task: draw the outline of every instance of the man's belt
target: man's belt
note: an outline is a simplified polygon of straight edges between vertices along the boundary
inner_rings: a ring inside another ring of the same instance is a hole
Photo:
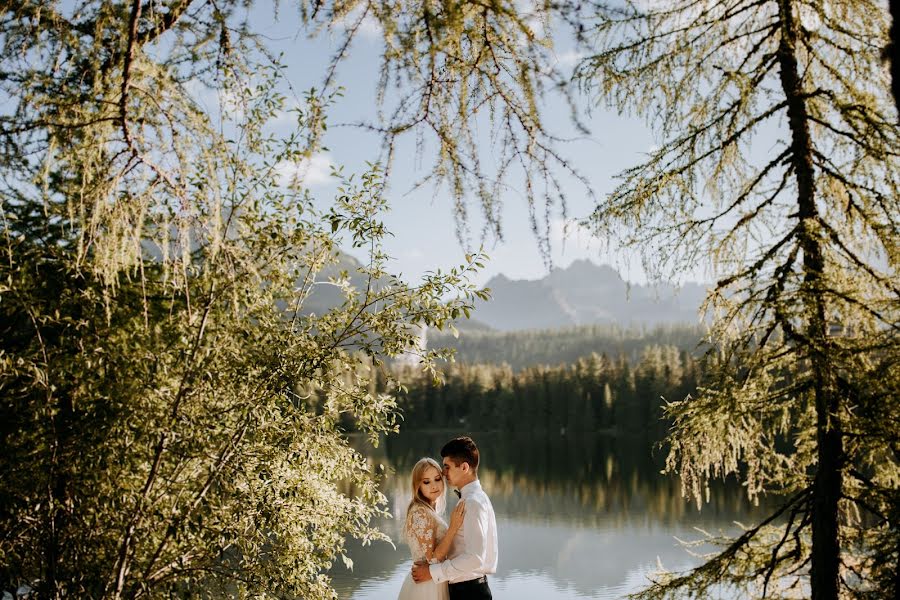
[[[448,585],[455,586],[475,585],[486,584],[487,582],[487,576],[485,575],[480,576],[480,577],[473,579],[455,583],[451,583]]]

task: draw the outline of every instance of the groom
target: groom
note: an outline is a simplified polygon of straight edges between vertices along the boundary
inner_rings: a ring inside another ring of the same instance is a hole
[[[496,573],[498,552],[496,520],[491,502],[483,490],[478,479],[479,449],[470,437],[458,437],[445,444],[441,451],[444,478],[447,482],[460,490],[459,495],[465,502],[465,514],[463,524],[454,538],[448,559],[440,563],[429,565],[424,563],[413,565],[413,579],[418,583],[433,580],[437,582],[449,581],[450,600],[483,600],[492,598],[486,575]]]

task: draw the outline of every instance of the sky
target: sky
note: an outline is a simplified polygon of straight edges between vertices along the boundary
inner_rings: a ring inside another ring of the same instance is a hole
[[[425,271],[461,264],[466,250],[457,239],[452,197],[427,185],[411,192],[413,183],[427,174],[434,148],[426,146],[423,154],[417,154],[412,134],[399,142],[389,181],[388,196],[391,209],[384,222],[393,235],[385,244],[387,253],[393,258],[392,269],[415,281]],[[332,165],[342,165],[346,173],[365,171],[367,162],[379,157],[380,137],[357,127],[340,126],[347,123],[376,120],[374,103],[382,44],[377,25],[370,24],[358,35],[348,59],[340,67],[337,80],[346,90],[329,111],[329,127],[323,143],[328,148],[302,167],[303,181],[316,197],[328,202],[337,186],[329,176]],[[593,106],[590,117],[583,117],[591,133],[560,146],[561,152],[588,180],[598,198],[614,189],[616,173],[639,162],[655,144],[651,133],[639,120]],[[514,188],[501,197],[503,239],[481,238],[482,222],[477,204],[471,203],[469,249],[483,246],[490,259],[474,281],[482,285],[499,272],[513,279],[538,279],[549,271],[531,227],[524,195]],[[564,184],[567,197],[567,219],[557,211],[550,218],[551,266],[565,267],[575,260],[585,258],[615,266],[628,282],[643,283],[647,280],[637,258],[608,245],[579,226],[575,220],[590,214],[594,202],[582,185],[569,178]],[[273,51],[283,53],[286,78],[296,99],[307,89],[320,86],[340,37],[324,32],[312,40],[299,30],[288,6],[283,6],[279,22],[261,10],[268,5],[258,4],[252,17],[255,27],[265,34]],[[575,137],[565,105],[550,99],[542,108],[551,131],[566,137]],[[561,67],[571,69],[578,55],[568,48],[557,49]],[[700,268],[684,280],[705,280],[704,273]],[[285,164],[280,176],[289,177],[294,168]],[[587,110],[590,101],[582,96],[579,107]],[[289,128],[289,116],[280,120]]]

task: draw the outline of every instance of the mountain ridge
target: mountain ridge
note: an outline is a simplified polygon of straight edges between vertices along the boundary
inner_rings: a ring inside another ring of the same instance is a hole
[[[699,322],[699,309],[709,288],[704,284],[689,282],[677,287],[667,283],[644,285],[626,282],[616,269],[608,265],[598,265],[587,259],[578,259],[566,268],[554,268],[543,278],[534,280],[512,279],[502,273],[494,276],[485,284],[492,292],[492,300],[477,303],[472,317],[496,330],[509,331],[528,329],[548,329],[605,323],[655,325]]]

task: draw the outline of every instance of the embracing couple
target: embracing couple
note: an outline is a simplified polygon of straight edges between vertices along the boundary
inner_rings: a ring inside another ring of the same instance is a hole
[[[496,521],[493,508],[478,479],[479,449],[470,437],[459,437],[450,441],[441,449],[442,465],[430,458],[421,458],[411,472],[412,498],[408,508],[404,532],[411,549],[414,565],[402,585],[398,600],[479,600],[493,598],[486,577],[496,572],[498,558]],[[446,506],[446,489],[448,485],[457,488],[460,500],[452,513],[448,526],[441,516]]]

